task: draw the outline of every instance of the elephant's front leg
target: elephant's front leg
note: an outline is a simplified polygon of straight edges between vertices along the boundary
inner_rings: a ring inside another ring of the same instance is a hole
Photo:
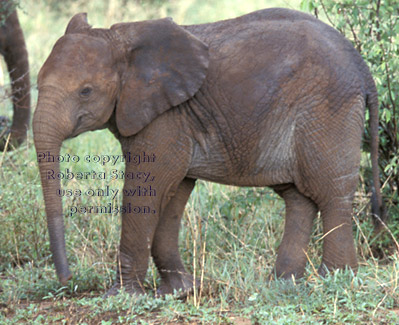
[[[178,248],[178,242],[180,223],[184,210],[185,206],[195,184],[195,180],[186,178],[181,182],[175,194],[171,199],[160,217],[154,237],[152,248],[152,254],[155,263],[161,276],[161,284],[157,292],[158,295],[170,294],[180,290],[185,294],[193,289],[193,277],[187,273],[182,263]]]
[[[170,155],[172,148],[164,146],[165,150],[154,150],[155,162],[143,162],[137,165],[133,163],[126,162],[125,181],[123,192],[123,205],[121,237],[117,267],[117,274],[114,287],[108,292],[108,295],[116,294],[122,286],[127,292],[134,294],[141,294],[145,292],[143,286],[152,250],[158,268],[161,264],[161,276],[164,265],[168,268],[176,262],[173,258],[170,265],[165,260],[164,251],[168,252],[168,247],[159,248],[159,245],[171,245],[170,250],[175,251],[173,244],[177,238],[162,238],[162,236],[174,236],[178,231],[178,225],[171,216],[178,214],[179,221],[186,202],[193,186],[193,181],[185,181],[180,187],[185,175],[185,168],[171,168],[171,166],[181,166],[186,157],[181,154]],[[175,206],[169,203],[176,196],[174,201],[185,202]],[[174,266],[181,270],[181,261],[179,265]],[[170,221],[170,227],[164,225]],[[134,152],[145,152],[138,149]],[[155,240],[155,248],[151,249]],[[160,224],[160,215],[163,219]],[[177,261],[181,260],[178,256]]]
[[[126,180],[124,186],[123,209],[127,210],[122,213],[121,237],[117,265],[117,274],[114,286],[109,291],[107,295],[116,295],[121,287],[131,294],[144,294],[144,289],[143,284],[147,272],[152,242],[159,217],[159,201],[157,197],[143,197],[137,196],[138,192],[131,196],[127,196],[126,193],[131,193],[139,187],[137,186],[142,186],[141,191],[145,185],[138,185],[133,181]]]

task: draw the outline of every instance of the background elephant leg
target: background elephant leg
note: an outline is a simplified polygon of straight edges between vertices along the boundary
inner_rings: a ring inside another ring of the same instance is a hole
[[[278,255],[275,267],[276,276],[284,278],[289,278],[293,275],[297,278],[302,277],[303,275],[307,260],[306,255],[314,218],[315,218],[318,210],[314,202],[300,193],[294,185],[289,185],[274,189],[285,201],[286,210],[284,235],[278,251]]]
[[[160,217],[153,240],[152,251],[152,255],[155,263],[161,276],[161,284],[157,293],[161,295],[173,293],[174,290],[181,290],[186,293],[193,288],[193,277],[185,271],[178,249],[178,238],[181,218],[183,214],[185,206],[195,184],[195,180],[191,179],[185,178],[179,186],[174,196],[168,204]]]
[[[324,235],[323,250],[323,257],[319,272],[321,275],[325,275],[326,269],[330,270],[340,268],[351,267],[355,272],[357,269],[357,263],[356,252],[353,238],[352,221],[351,217],[352,213],[352,198],[335,198],[326,205],[321,207],[321,215],[323,222],[323,231]]]
[[[14,109],[13,120],[11,127],[11,135],[9,149],[19,145],[25,140],[30,120],[30,81],[28,55],[22,30],[19,23],[17,14],[15,10],[7,19],[0,31],[2,33],[1,40],[1,52],[5,58],[11,81],[13,109]],[[0,140],[0,150],[4,149],[6,137]]]

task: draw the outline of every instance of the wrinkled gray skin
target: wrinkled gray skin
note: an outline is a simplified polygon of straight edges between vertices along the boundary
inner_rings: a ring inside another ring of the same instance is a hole
[[[152,184],[157,196],[123,197],[123,206],[150,206],[155,212],[144,214],[123,213],[119,258],[115,283],[108,294],[115,294],[122,284],[127,291],[137,294],[143,292],[142,284],[152,255],[161,276],[160,294],[172,293],[174,289],[191,290],[194,280],[185,270],[178,251],[178,235],[181,215],[197,178],[239,186],[271,186],[286,202],[285,230],[275,266],[277,277],[302,277],[307,262],[306,252],[314,218],[319,210],[323,221],[324,243],[321,270],[349,267],[356,271],[357,263],[352,233],[352,202],[357,182],[365,106],[370,108],[374,180],[378,196],[377,202],[381,205],[376,150],[378,142],[378,106],[376,88],[366,65],[348,41],[333,29],[309,15],[287,9],[272,9],[255,12],[235,19],[195,26],[179,26],[167,19],[113,25],[110,29],[91,29],[83,13],[72,18],[63,37],[59,39],[41,70],[38,79],[39,99],[33,122],[36,151],[57,155],[64,140],[86,131],[108,127],[120,141],[124,153],[154,153],[157,163],[146,164],[146,170],[156,177]],[[65,284],[71,275],[66,258],[61,199],[55,195],[60,183],[46,178],[46,170],[59,170],[58,163],[41,161],[40,169],[53,257],[60,281]],[[126,172],[142,172],[142,165],[126,164]],[[125,180],[125,190],[141,184]]]
[[[11,1],[1,0],[0,3],[0,52],[4,57],[11,80],[13,109],[13,120],[10,131],[7,129],[8,118],[4,116],[0,116],[0,151],[3,151],[9,134],[11,131],[11,135],[9,139],[8,150],[19,145],[25,140],[30,120],[30,83],[28,55],[25,42],[24,36],[18,20],[17,12],[10,7],[13,5]]]

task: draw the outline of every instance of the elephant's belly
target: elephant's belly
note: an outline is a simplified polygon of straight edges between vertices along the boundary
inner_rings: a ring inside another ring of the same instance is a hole
[[[286,137],[278,139],[272,138],[265,136],[250,147],[246,146],[241,150],[237,149],[230,152],[215,142],[204,147],[211,150],[205,151],[203,146],[199,144],[194,145],[194,149],[193,158],[188,172],[187,177],[206,180],[229,185],[242,186],[271,186],[281,184],[285,184],[294,182],[294,171],[297,170],[291,134]]]
[[[195,179],[200,179],[213,182],[227,185],[240,186],[260,187],[273,186],[292,183],[294,182],[293,178],[289,174],[288,172],[280,171],[278,179],[275,175],[265,173],[265,174],[254,175],[242,176],[236,176],[232,175],[227,177],[214,177],[214,175],[209,175],[201,173],[196,175],[192,173],[188,174],[187,177]]]

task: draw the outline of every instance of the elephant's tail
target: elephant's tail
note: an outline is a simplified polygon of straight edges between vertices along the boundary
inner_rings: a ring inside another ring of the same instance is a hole
[[[371,202],[372,206],[372,211],[375,229],[378,233],[383,227],[383,223],[386,223],[387,217],[387,212],[382,197],[380,185],[378,157],[379,135],[378,136],[379,120],[379,108],[378,95],[375,84],[370,75],[371,83],[370,91],[367,95],[366,103],[369,110],[370,143],[370,153],[372,168],[372,175],[373,181]]]

